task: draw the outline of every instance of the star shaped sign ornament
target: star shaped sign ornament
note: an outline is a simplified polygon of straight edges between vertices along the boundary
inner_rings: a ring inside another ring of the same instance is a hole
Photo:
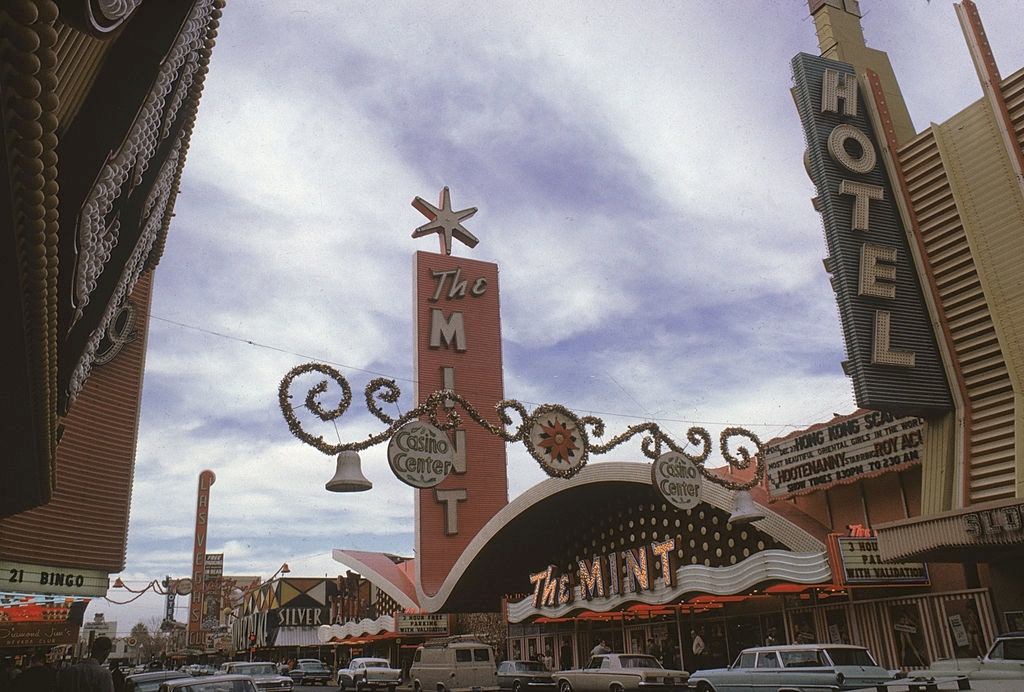
[[[412,237],[417,238],[434,233],[438,234],[444,254],[451,255],[452,239],[455,238],[471,248],[476,246],[479,240],[462,225],[463,221],[473,216],[477,211],[476,206],[457,211],[452,210],[449,189],[446,185],[441,191],[439,203],[440,207],[436,207],[417,195],[411,205],[431,221],[420,226],[413,231]]]

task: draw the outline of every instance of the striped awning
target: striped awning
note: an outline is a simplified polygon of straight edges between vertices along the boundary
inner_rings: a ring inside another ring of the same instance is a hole
[[[389,640],[395,640],[402,636],[396,632],[387,632],[374,635],[368,635],[332,642],[347,645],[360,645],[368,643]]]
[[[321,642],[317,634],[317,628],[313,627],[279,627],[273,646],[320,646]]]

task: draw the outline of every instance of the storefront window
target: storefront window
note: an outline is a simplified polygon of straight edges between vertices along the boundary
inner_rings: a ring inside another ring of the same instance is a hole
[[[813,617],[813,612],[809,610],[790,613],[791,634],[790,639],[793,643],[801,644],[817,642],[818,638],[816,634],[816,630]]]
[[[760,621],[763,638],[762,643],[767,646],[779,645],[788,643],[784,619],[782,615],[776,613],[762,616]]]
[[[898,662],[902,668],[917,668],[929,666],[929,660],[925,646],[921,623],[920,613],[916,604],[892,605],[889,614],[896,641]]]
[[[631,628],[629,632],[629,648],[627,649],[627,653],[647,653],[644,638],[644,628]]]
[[[706,642],[708,649],[708,655],[713,666],[720,667],[727,666],[730,659],[726,628],[724,621],[714,621],[708,624]]]
[[[845,608],[833,608],[825,611],[825,615],[828,638],[828,643],[835,644],[848,644],[852,643],[850,637]]]
[[[729,645],[731,651],[737,651],[752,647],[758,646],[763,643],[760,624],[757,618],[735,618],[730,620],[729,629],[730,638]]]
[[[986,653],[976,604],[973,598],[966,599],[945,601],[946,621],[955,651],[956,657],[966,658],[978,656]]]
[[[574,653],[574,649],[571,636],[566,635],[561,638],[561,642],[558,651],[558,655],[557,666],[561,669],[571,669],[576,667]]]

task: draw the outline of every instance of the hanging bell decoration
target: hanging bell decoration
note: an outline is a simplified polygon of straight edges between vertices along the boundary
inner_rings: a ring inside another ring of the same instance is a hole
[[[744,524],[765,518],[765,514],[761,510],[754,502],[749,490],[740,490],[734,493],[734,509],[728,520],[730,524]]]
[[[365,477],[361,470],[361,461],[358,453],[354,451],[343,451],[338,454],[336,472],[333,478],[325,484],[326,490],[333,492],[360,492],[370,490],[373,483]]]

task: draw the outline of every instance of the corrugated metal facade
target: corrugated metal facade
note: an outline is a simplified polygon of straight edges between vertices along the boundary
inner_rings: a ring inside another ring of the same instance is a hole
[[[974,610],[978,617],[977,623],[981,644],[986,648],[994,639],[998,631],[998,625],[992,615],[991,595],[987,589],[974,589],[940,594],[929,594],[861,601],[839,605],[833,608],[843,611],[851,629],[852,640],[867,647],[884,667],[908,670],[927,666],[929,662],[954,656],[959,652],[948,625],[948,604],[960,604]],[[908,665],[900,658],[901,646],[898,637],[899,633],[892,625],[901,609],[912,612],[920,633],[920,665]],[[827,632],[828,608],[809,609],[792,609],[786,614],[789,622],[803,614],[814,616],[818,632]]]
[[[1012,497],[1015,483],[1015,422],[1013,389],[993,319],[949,176],[949,167],[960,165],[950,160],[964,149],[978,151],[978,121],[986,111],[979,102],[944,125],[931,128],[901,148],[898,154],[925,251],[925,259],[935,279],[937,305],[950,333],[954,364],[964,385],[967,398],[967,475],[966,500],[976,502]],[[971,190],[980,182],[971,178]],[[953,131],[967,134],[954,137]]]
[[[56,27],[57,39],[54,49],[57,56],[57,65],[55,69],[57,80],[55,92],[59,100],[57,111],[59,122],[68,123],[73,120],[82,102],[92,87],[100,68],[103,58],[113,42],[94,38],[67,25],[60,24]]]
[[[87,382],[81,396],[65,421],[65,431],[57,452],[58,470],[55,489],[49,504],[0,520],[0,556],[7,560],[37,564],[95,569],[113,573],[124,569],[127,533],[148,325],[152,276],[151,272],[141,277],[129,299],[135,310],[135,336],[110,363],[97,368]]]

